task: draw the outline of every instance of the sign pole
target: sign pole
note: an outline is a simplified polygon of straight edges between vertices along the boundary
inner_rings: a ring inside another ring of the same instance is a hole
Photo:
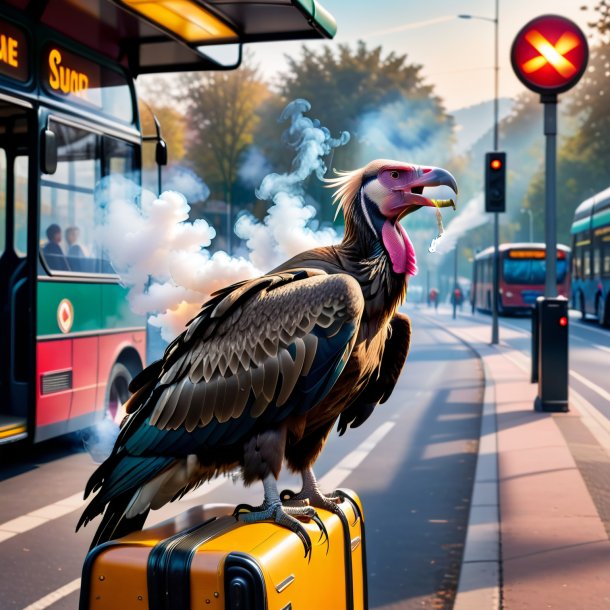
[[[542,94],[541,101],[544,105],[544,133],[546,140],[545,169],[545,240],[546,244],[545,261],[546,267],[545,290],[545,297],[549,298],[557,296],[557,275],[556,271],[557,247],[556,190],[556,151],[557,129],[557,94]]]
[[[499,342],[498,297],[499,291],[499,214],[496,210],[494,213],[494,229],[493,233],[494,247],[492,278],[493,287],[492,306],[492,327],[491,344],[496,346]],[[494,119],[493,142],[493,150],[498,152],[499,146],[499,35],[499,0],[496,0],[495,5],[494,34]]]
[[[535,410],[552,411],[568,411],[568,371],[568,310],[566,297],[557,297],[557,246],[556,179],[557,95],[572,88],[585,72],[589,54],[586,36],[575,23],[562,16],[550,14],[537,17],[526,24],[517,34],[511,48],[511,62],[518,78],[530,89],[540,94],[540,100],[544,105],[544,132],[546,144],[545,165],[545,296],[537,298],[535,318],[537,327],[533,329],[532,360],[532,381],[538,377],[538,394],[534,404]]]

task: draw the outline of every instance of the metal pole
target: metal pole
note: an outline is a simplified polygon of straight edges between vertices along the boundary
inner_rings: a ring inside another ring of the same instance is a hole
[[[498,305],[499,277],[499,217],[498,212],[494,212],[494,250],[492,279],[493,283],[492,308],[492,331],[491,344],[499,344]],[[498,151],[499,129],[499,63],[498,59],[499,55],[498,44],[499,8],[499,0],[495,0],[494,36],[494,114],[493,147],[494,151]]]
[[[457,241],[455,246],[454,261],[454,283],[452,295],[453,299],[453,309],[452,318],[456,320],[457,298],[457,292],[458,284],[457,280],[458,258],[458,246]]]
[[[546,267],[545,290],[545,297],[549,298],[557,296],[556,266],[557,252],[556,219],[556,146],[557,124],[557,98],[555,94],[541,96],[541,101],[544,105],[544,133],[546,137],[545,182],[545,234],[546,248],[545,259]]]

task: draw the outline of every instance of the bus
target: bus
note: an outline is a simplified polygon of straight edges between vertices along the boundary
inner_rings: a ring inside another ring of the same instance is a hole
[[[588,315],[593,315],[602,326],[610,326],[610,187],[585,200],[576,209],[571,227],[572,245],[572,306],[581,312],[583,319]]]
[[[544,243],[506,243],[499,245],[498,308],[498,314],[521,313],[530,313],[538,297],[544,296],[546,267],[545,262],[546,248]],[[494,247],[490,247],[475,255],[473,270],[473,280],[471,292],[471,304],[474,309],[486,312],[492,312]],[[569,292],[569,267],[570,249],[563,245],[557,245],[557,292],[559,296],[567,297]]]
[[[125,290],[96,237],[104,212],[104,198],[99,196],[101,183],[115,175],[141,180],[143,145],[154,144],[158,166],[166,164],[166,148],[159,131],[149,137],[142,134],[133,80],[140,74],[235,68],[240,64],[243,43],[312,38],[332,38],[337,28],[332,16],[313,0],[307,3],[295,0],[211,2],[183,0],[179,3],[97,0],[4,0],[0,5],[0,288],[2,312],[0,338],[0,444],[25,439],[36,442],[94,425],[105,418],[118,420],[131,378],[144,366],[146,357],[146,320],[130,312]],[[219,55],[218,47],[232,50]]]

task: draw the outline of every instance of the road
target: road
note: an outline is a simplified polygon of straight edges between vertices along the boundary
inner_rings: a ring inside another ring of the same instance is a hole
[[[361,427],[339,438],[333,433],[316,466],[322,489],[328,490],[341,486],[357,490],[365,504],[370,608],[451,608],[459,570],[476,458],[483,387],[481,363],[472,351],[414,309],[410,311],[414,327],[413,343],[407,365],[393,396]],[[70,436],[28,448],[4,447],[0,455],[0,581],[1,609],[72,610],[78,606],[80,568],[94,530],[91,526],[74,534],[74,527],[83,505],[81,498],[83,486],[95,466],[78,436]],[[260,502],[262,489],[256,485],[248,489],[230,478],[220,478],[150,516],[148,522],[159,522],[201,502]],[[296,478],[283,474],[280,486],[297,487]]]
[[[582,397],[594,406],[606,419],[610,420],[610,329],[602,327],[593,319],[582,320],[580,313],[571,309],[569,319],[569,349],[570,389],[577,399]],[[529,367],[531,363],[531,317],[499,317],[500,332],[500,340],[521,352]],[[488,314],[475,313],[471,318],[483,324],[491,324],[491,318]],[[464,309],[459,315],[469,316],[469,310]]]

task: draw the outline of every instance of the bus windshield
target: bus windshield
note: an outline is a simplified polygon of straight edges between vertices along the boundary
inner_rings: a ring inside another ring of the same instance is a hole
[[[503,279],[508,284],[540,285],[545,283],[545,274],[546,268],[544,259],[510,259],[508,258],[503,260]],[[565,279],[567,268],[567,263],[565,259],[558,259],[556,264],[557,278],[557,283],[562,283]]]

